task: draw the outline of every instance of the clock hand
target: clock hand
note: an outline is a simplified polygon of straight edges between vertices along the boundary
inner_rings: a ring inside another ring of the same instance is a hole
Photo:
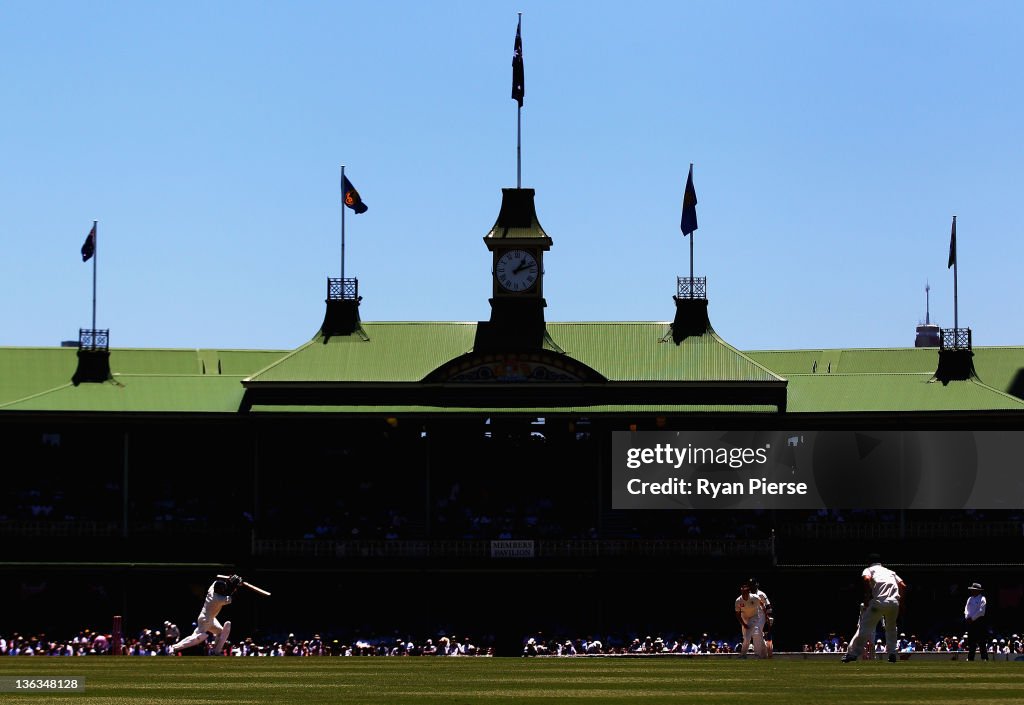
[[[525,258],[520,261],[519,265],[513,270],[513,274],[517,274],[521,271],[530,267],[530,265],[526,263]]]

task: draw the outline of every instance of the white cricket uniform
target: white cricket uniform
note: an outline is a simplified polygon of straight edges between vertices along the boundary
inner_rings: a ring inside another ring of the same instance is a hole
[[[184,649],[190,648],[206,641],[209,632],[218,637],[217,644],[222,646],[230,630],[230,621],[222,625],[216,618],[222,608],[232,602],[232,597],[218,594],[214,591],[215,582],[208,589],[203,606],[197,620],[195,631],[189,636],[170,647],[171,651],[175,653]]]
[[[761,590],[759,589],[751,593],[762,601],[761,612],[763,618],[762,627],[762,635],[765,640],[766,654],[769,658],[773,655],[769,646],[768,642],[773,640],[771,632],[771,626],[768,613],[771,608],[771,603],[769,597]]]
[[[767,612],[771,606],[770,598],[761,590],[751,591],[751,595],[759,598],[762,602],[761,607],[761,611],[763,619],[763,624],[767,625],[768,616]]]
[[[857,630],[849,644],[848,655],[857,659],[863,651],[867,640],[873,639],[878,622],[884,619],[884,626],[886,634],[886,650],[888,654],[897,654],[897,621],[899,613],[899,599],[901,578],[893,571],[875,562],[862,572],[862,578],[866,578],[870,583],[872,595],[861,614]]]
[[[751,592],[745,599],[742,594],[735,600],[735,609],[737,614],[746,625],[742,630],[743,638],[740,652],[741,656],[746,656],[749,646],[752,640],[757,657],[766,657],[766,647],[763,636],[764,616],[764,606],[760,598]]]

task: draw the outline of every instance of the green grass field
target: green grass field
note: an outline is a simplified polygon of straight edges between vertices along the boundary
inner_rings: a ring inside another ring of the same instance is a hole
[[[85,693],[0,693],[0,702],[38,705],[87,702],[91,705],[161,703],[180,705],[225,705],[231,703],[355,703],[359,705],[430,703],[457,705],[468,703],[575,703],[593,705],[608,703],[768,703],[772,705],[835,703],[920,705],[1013,704],[1024,703],[1024,664],[952,661],[858,662],[788,660],[662,659],[372,658],[134,658],[86,657],[72,658],[0,658],[0,676],[85,677]]]

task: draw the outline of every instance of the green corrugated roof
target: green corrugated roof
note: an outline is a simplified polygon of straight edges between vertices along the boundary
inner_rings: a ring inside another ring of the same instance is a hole
[[[272,351],[193,349],[112,349],[110,361],[112,371],[127,374],[199,374],[214,375],[218,374],[241,375],[250,374],[291,351]]]
[[[193,412],[237,412],[244,390],[241,381],[246,374],[260,381],[416,382],[444,363],[472,349],[476,323],[363,323],[364,336],[335,336],[325,343],[320,337],[294,351],[246,351],[113,349],[110,359],[115,381],[74,387],[69,383],[77,364],[75,348],[0,348],[0,411]],[[850,413],[863,412],[1023,410],[1024,401],[1005,392],[1024,377],[1024,347],[976,348],[974,361],[980,379],[944,384],[930,381],[939,357],[935,348],[770,351],[738,352],[714,334],[688,338],[676,346],[667,335],[668,323],[549,323],[550,339],[572,357],[604,374],[611,381],[746,381],[779,382],[788,377],[788,411],[792,413]],[[772,406],[655,406],[618,406],[504,409],[508,413],[526,414],[771,412]],[[458,409],[447,407],[395,407],[389,413],[501,413],[501,409]],[[293,411],[377,412],[379,407],[286,407]],[[253,410],[274,411],[284,407],[258,406]],[[815,360],[818,372],[809,373]]]
[[[757,351],[745,353],[748,357],[763,365],[777,374],[784,376],[812,372],[815,362],[819,360],[821,351],[801,350],[793,351]]]
[[[857,349],[841,351],[838,367],[833,363],[833,371],[843,373],[868,373],[881,371],[899,373],[934,373],[938,363],[938,349],[914,348],[906,349]]]
[[[831,363],[831,373],[910,373],[933,374],[938,367],[938,348],[882,348],[876,349],[749,351],[745,354],[781,375],[811,374],[816,362],[816,374],[827,373]],[[1004,392],[1019,395],[1024,385],[1024,347],[1014,346],[975,347],[973,360],[979,380],[986,385]]]
[[[700,336],[690,336],[677,345],[672,340],[668,322],[581,322],[548,324],[548,331],[554,341],[570,356],[590,366],[612,381],[720,381],[783,382],[783,378],[731,346],[713,332]]]
[[[749,356],[789,378],[787,411],[793,413],[924,411],[963,411],[1024,409],[1024,402],[1008,393],[1015,376],[1024,366],[1024,347],[976,348],[974,360],[979,379],[950,382],[947,386],[932,380],[940,357],[937,348],[837,349],[747,352]]]
[[[797,374],[826,373],[830,369],[832,373],[886,372],[913,373],[931,373],[935,371],[938,361],[937,348],[905,348],[901,349],[834,349],[779,351],[753,351],[746,354],[780,374],[789,375]]]
[[[292,351],[228,350],[219,350],[218,355],[220,366],[220,374],[229,375],[247,376],[252,374],[290,353]],[[212,371],[208,370],[208,374]]]
[[[882,347],[876,348],[827,349],[811,350],[746,350],[746,355],[781,375],[810,374],[816,362],[818,374],[826,371],[830,362],[833,373],[880,372],[934,372],[939,364],[939,351],[937,347]],[[996,347],[974,347],[974,367],[983,382],[998,389],[1008,390],[1018,376],[1024,372],[1024,347],[1012,346]]]
[[[954,381],[945,385],[933,380],[932,374],[888,373],[876,374],[833,374],[790,375],[787,391],[787,413],[832,413],[918,411],[928,412],[943,411],[1016,410],[1024,412],[1024,401],[974,380]]]
[[[0,348],[0,408],[5,403],[33,395],[69,382],[77,367],[77,349],[71,348]]]
[[[438,323],[393,322],[393,323],[361,323],[362,333],[324,338],[320,336],[254,374],[246,381],[263,382],[417,382],[445,362],[469,351],[473,346],[476,323]]]
[[[25,412],[46,411],[129,413],[233,413],[238,411],[244,390],[240,383],[242,377],[221,375],[139,375],[115,374],[112,380],[102,383],[83,383],[76,387],[68,381],[56,387],[19,400],[0,405],[0,410]]]
[[[976,371],[981,381],[990,386],[1018,396],[1024,395],[1024,347],[980,347],[974,349],[975,354],[974,361]]]
[[[208,376],[226,375],[238,377],[250,374],[284,355],[289,351],[157,349],[115,349],[110,351],[110,363],[113,374],[172,375],[189,375],[204,374]],[[77,367],[77,348],[0,348],[0,407],[4,404],[57,388],[69,383]]]
[[[611,381],[731,381],[784,382],[780,377],[726,343],[714,333],[685,339],[679,346],[672,342],[668,323],[552,323],[547,326],[548,336],[565,354],[595,369]],[[251,382],[417,382],[445,362],[473,349],[476,323],[362,323],[364,335],[334,336],[325,341],[321,336],[252,376]]]

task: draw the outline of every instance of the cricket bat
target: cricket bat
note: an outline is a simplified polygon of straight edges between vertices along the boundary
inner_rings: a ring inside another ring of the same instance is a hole
[[[255,592],[264,596],[271,596],[270,592],[244,581],[240,583],[241,585]],[[226,580],[231,577],[227,575],[217,575],[216,577],[220,579]]]

